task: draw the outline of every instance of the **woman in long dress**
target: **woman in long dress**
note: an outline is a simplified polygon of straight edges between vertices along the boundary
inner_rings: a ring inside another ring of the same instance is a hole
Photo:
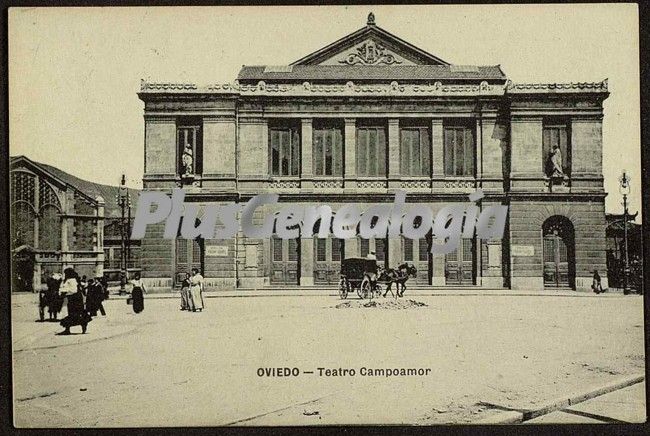
[[[182,282],[181,291],[181,310],[191,310],[190,299],[190,286],[191,288],[190,277],[191,277],[190,273],[186,272],[184,280]]]
[[[84,296],[81,290],[80,282],[78,274],[71,268],[67,268],[64,272],[64,280],[59,289],[61,296],[67,298],[67,307],[68,315],[60,321],[60,325],[66,329],[58,334],[69,335],[71,326],[81,325],[82,329],[82,333],[86,333],[87,325],[92,319],[85,309],[84,300]]]
[[[193,274],[190,279],[190,293],[192,304],[192,311],[200,310],[201,312],[204,307],[202,292],[203,290],[203,278],[198,269],[193,267],[192,272]]]
[[[144,298],[143,294],[146,290],[142,281],[139,273],[136,273],[134,278],[131,282],[132,286],[131,296],[133,309],[135,313],[140,313],[144,308]]]

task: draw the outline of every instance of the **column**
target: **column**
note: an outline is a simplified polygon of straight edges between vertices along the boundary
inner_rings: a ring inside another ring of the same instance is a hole
[[[399,119],[388,119],[388,161],[389,165],[388,172],[389,179],[399,179],[400,174],[400,155],[399,132]],[[399,187],[399,180],[395,181],[397,186],[388,186],[393,187]]]
[[[443,119],[433,119],[431,125],[432,147],[431,153],[432,163],[432,178],[440,178],[444,176],[444,156]]]
[[[39,249],[39,222],[40,220],[38,212],[40,212],[40,197],[39,193],[40,189],[40,178],[37,176],[35,176],[34,181],[34,207],[37,212],[36,216],[33,223],[34,229],[34,248]],[[33,283],[32,281],[33,292],[39,292],[41,285],[41,266],[38,259],[38,255],[36,259],[35,258],[33,273]]]
[[[313,238],[305,238],[300,240],[300,286],[312,286],[314,283],[314,279],[313,275],[314,271],[314,261],[313,257],[314,251],[314,242]]]
[[[356,119],[352,118],[345,118],[345,125],[344,139],[345,143],[345,162],[344,173],[346,181],[345,182],[345,188],[356,188],[356,181],[353,180],[356,178]]]
[[[405,259],[403,259],[402,244],[402,237],[397,237],[395,238],[388,238],[388,258],[390,267],[395,267]]]
[[[475,172],[477,180],[481,178],[483,173],[482,154],[483,150],[482,131],[482,122],[481,118],[476,118],[476,128],[475,132],[476,142],[475,146],[476,160],[476,170]]]
[[[67,218],[64,216],[68,214],[67,192],[66,194],[65,191],[63,196],[62,194],[62,201],[61,205],[63,217],[61,219],[61,251],[66,252],[68,249],[68,229]]]
[[[357,238],[349,238],[351,239],[346,239],[344,242],[344,252],[345,258],[356,257],[360,256],[359,255],[359,243]]]
[[[503,150],[506,146],[504,142],[506,138],[506,129],[504,124],[497,122],[496,114],[489,116],[484,115],[481,121],[481,138],[482,186],[484,191],[503,192],[503,172],[504,158],[505,154]]]
[[[34,236],[33,247],[37,249],[39,248],[39,224],[40,218],[39,220],[40,204],[40,194],[39,196],[40,188],[40,180],[39,176],[34,176],[34,208],[37,213],[33,223]],[[39,284],[40,282],[40,276],[39,278]]]
[[[441,254],[432,254],[432,286],[445,286],[446,283],[445,278],[445,255]]]
[[[98,203],[96,230],[97,240],[96,244],[97,258],[95,272],[95,276],[98,277],[103,276],[103,270],[105,258],[104,253],[103,240],[104,226],[105,204],[104,200],[100,195],[95,199]]]
[[[312,158],[313,148],[313,118],[306,118],[301,120],[301,169],[302,187],[308,189],[313,189],[313,182],[311,179],[313,175],[313,162]]]

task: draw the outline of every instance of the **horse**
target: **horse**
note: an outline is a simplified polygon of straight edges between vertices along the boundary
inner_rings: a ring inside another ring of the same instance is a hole
[[[389,291],[395,298],[404,296],[404,292],[406,289],[406,281],[411,277],[416,277],[417,271],[416,266],[404,262],[394,269],[391,268],[387,269],[385,274],[388,279],[386,291],[383,296],[385,297]],[[392,288],[394,282],[396,285],[396,294],[393,293]],[[401,287],[401,293],[400,290],[400,285]]]

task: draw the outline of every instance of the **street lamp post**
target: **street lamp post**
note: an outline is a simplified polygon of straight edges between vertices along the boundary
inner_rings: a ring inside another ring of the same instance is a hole
[[[624,169],[622,174],[619,178],[619,191],[623,197],[623,205],[624,209],[623,213],[624,229],[624,248],[623,252],[624,260],[624,287],[623,291],[625,295],[629,294],[629,275],[630,269],[629,264],[628,241],[628,234],[627,230],[628,214],[627,197],[630,192],[630,177]]]
[[[127,260],[127,232],[129,231],[128,226],[125,225],[125,221],[126,209],[129,208],[129,195],[125,183],[125,176],[123,173],[118,195],[118,203],[121,210],[120,237],[121,235],[120,269],[120,296],[126,293],[125,287],[127,280],[128,269]],[[130,209],[129,211],[129,217],[130,215]]]

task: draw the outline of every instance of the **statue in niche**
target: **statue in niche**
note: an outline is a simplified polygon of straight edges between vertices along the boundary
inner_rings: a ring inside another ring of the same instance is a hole
[[[563,161],[561,149],[558,145],[555,145],[552,152],[550,153],[549,160],[550,178],[564,178],[565,175],[563,171]]]
[[[185,145],[182,156],[183,171],[183,175],[193,175],[193,149],[190,143],[188,141]]]

